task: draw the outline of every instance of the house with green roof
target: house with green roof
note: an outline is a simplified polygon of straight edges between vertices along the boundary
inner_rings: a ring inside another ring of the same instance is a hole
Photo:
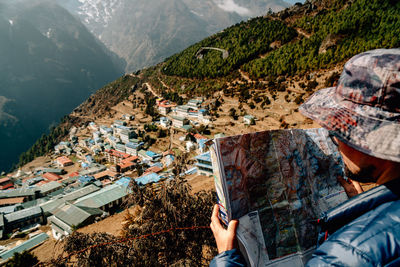
[[[23,198],[22,199],[24,200],[21,202],[25,202],[36,199],[39,195],[39,190],[34,188],[18,188],[16,189],[12,189],[1,191],[0,192],[0,199]],[[10,205],[12,204],[4,204],[0,203],[0,206],[5,206]]]
[[[11,249],[4,252],[0,254],[0,258],[3,260],[7,260],[9,258],[13,257],[15,253],[20,253],[26,250],[30,250],[34,248],[42,243],[50,237],[45,233],[41,233],[20,244]]]
[[[37,188],[39,191],[40,189],[40,196],[43,197],[51,193],[63,188],[63,184],[60,183],[56,181],[52,181],[50,182],[45,184],[38,187]]]
[[[93,184],[90,184],[81,188],[71,192],[64,195],[63,198],[66,201],[74,201],[82,197],[90,194],[99,190],[101,188]]]
[[[185,125],[189,124],[189,120],[184,117],[176,116],[172,116],[172,125],[177,128],[180,128]]]
[[[126,199],[128,195],[128,192],[126,188],[122,186],[117,184],[113,184],[106,187],[98,191],[85,196],[77,200],[74,204],[83,207],[98,208],[104,211],[111,211],[115,209],[120,207],[120,206]]]
[[[16,229],[25,227],[37,224],[43,224],[44,222],[44,218],[42,210],[39,206],[33,206],[35,207],[28,208],[4,215],[5,223],[5,230],[6,232],[10,232]]]
[[[185,130],[187,132],[189,132],[192,128],[193,130],[193,126],[189,125],[183,125],[181,128]]]
[[[100,209],[94,208],[84,207],[66,203],[58,208],[52,213],[55,214],[48,219],[51,224],[52,232],[53,237],[57,240],[69,235],[73,232],[74,228],[78,228],[89,224],[94,222],[96,217],[100,216],[104,213]]]

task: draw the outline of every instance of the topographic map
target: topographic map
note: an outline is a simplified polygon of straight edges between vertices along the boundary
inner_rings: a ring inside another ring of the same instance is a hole
[[[336,206],[347,199],[346,193],[337,181],[338,177],[344,177],[343,169],[340,154],[328,136],[328,132],[322,128],[305,130],[300,129],[267,131],[215,139],[214,170],[224,170],[217,175],[219,196],[226,210],[228,219],[240,219],[238,235],[242,240],[247,251],[253,253],[249,258],[258,257],[253,260],[252,266],[264,265],[273,260],[295,254],[299,256],[295,259],[300,262],[304,253],[314,248],[317,241],[317,231],[315,221],[324,211]],[[257,255],[256,251],[264,251],[266,255]],[[256,243],[251,245],[251,239]]]

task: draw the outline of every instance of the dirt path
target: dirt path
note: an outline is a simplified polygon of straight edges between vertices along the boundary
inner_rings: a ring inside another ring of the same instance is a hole
[[[246,73],[239,69],[239,73],[240,73],[242,78],[246,80],[247,82],[252,83],[255,81],[251,80],[247,73]]]
[[[167,84],[166,85],[164,81],[163,81],[159,78],[158,78],[161,84],[169,90],[170,90],[170,88]]]
[[[147,87],[147,88],[154,96],[159,97],[161,96],[155,92],[152,87],[147,81],[146,83],[144,83]]]
[[[302,29],[300,28],[294,28],[297,32],[299,34],[307,38],[310,38],[311,34],[309,34]]]

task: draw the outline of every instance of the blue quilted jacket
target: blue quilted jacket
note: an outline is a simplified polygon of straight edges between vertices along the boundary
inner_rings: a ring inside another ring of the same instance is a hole
[[[315,251],[307,266],[400,266],[400,178],[384,185],[378,186],[347,201],[326,213],[320,220],[321,231],[323,236],[327,237]],[[243,266],[243,259],[238,251],[234,250],[218,254],[209,265],[211,266]]]

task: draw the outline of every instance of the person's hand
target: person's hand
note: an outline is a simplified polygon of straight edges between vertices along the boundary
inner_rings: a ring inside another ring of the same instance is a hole
[[[340,177],[338,177],[337,179],[344,189],[346,193],[349,198],[353,197],[363,192],[363,190],[360,184],[359,183],[348,178],[347,182],[344,178]]]
[[[227,229],[226,229],[222,226],[218,217],[219,206],[216,204],[213,209],[210,226],[217,244],[218,253],[220,253],[233,249],[237,247],[236,232],[239,222],[238,220],[232,220],[230,221]]]

